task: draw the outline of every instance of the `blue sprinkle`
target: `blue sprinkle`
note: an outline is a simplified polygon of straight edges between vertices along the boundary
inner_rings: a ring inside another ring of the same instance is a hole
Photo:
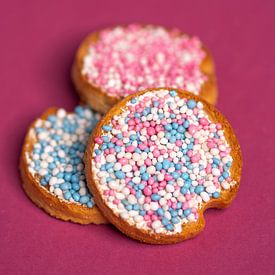
[[[220,196],[221,195],[217,192],[214,192],[213,195],[214,198],[219,198]]]
[[[157,161],[155,168],[156,166],[156,170],[159,171],[162,169],[162,163],[158,162]]]
[[[146,166],[144,165],[140,167],[140,173],[142,174],[146,172]]]
[[[141,191],[142,190],[145,188],[145,185],[141,183],[141,184],[138,185],[138,187]]]
[[[164,210],[162,208],[158,208],[157,210],[157,214],[160,216],[163,216],[164,214]]]
[[[189,109],[194,109],[197,105],[196,101],[195,101],[191,99],[187,101],[187,105]]]
[[[184,127],[187,128],[188,128],[190,124],[188,120],[185,120],[183,124]]]
[[[105,125],[101,128],[105,131],[111,131],[112,129],[112,127],[108,125]]]
[[[173,129],[178,129],[179,126],[178,123],[175,122],[173,123],[172,124]]]
[[[173,97],[175,97],[177,94],[178,93],[174,90],[172,90],[172,92],[171,90],[169,94]]]
[[[194,191],[195,191],[196,194],[199,194],[204,191],[204,187],[201,185],[197,185],[199,186],[196,186]]]
[[[172,217],[176,217],[177,215],[177,211],[172,209],[169,210],[169,211]]]
[[[187,189],[184,185],[182,188],[181,186],[181,193],[185,195],[185,193],[186,195],[188,191],[188,187]]]
[[[133,210],[132,209],[132,205],[128,204],[125,208],[129,211]]]
[[[169,140],[170,143],[175,143],[177,139],[175,136],[171,136],[171,138]]]
[[[81,202],[79,203],[85,204],[89,201],[89,197],[86,195],[82,196],[81,196],[79,201]]]
[[[174,228],[172,224],[168,224],[165,226],[168,231],[173,231]]]
[[[141,216],[145,216],[146,212],[145,210],[140,210],[139,213]]]
[[[180,222],[180,221],[178,217],[173,217],[171,220],[173,224],[181,223]]]
[[[120,171],[116,171],[115,174],[116,178],[120,179],[124,179],[125,177],[125,173],[119,170]]]
[[[164,114],[163,113],[159,113],[159,115],[158,113],[159,119],[163,119],[164,118]]]
[[[157,201],[160,200],[161,196],[157,194],[153,194],[152,193],[151,198],[153,201]]]
[[[184,172],[183,174],[182,172],[181,178],[185,180],[187,180],[189,178],[189,174]]]
[[[176,115],[172,113],[171,115],[170,113],[170,118],[172,119],[176,118]]]
[[[133,141],[137,139],[137,136],[135,134],[131,134],[129,138],[131,139],[129,140],[133,140]]]
[[[149,180],[149,174],[148,173],[144,173],[141,175],[141,179],[145,181]]]
[[[232,165],[232,162],[230,161],[228,162],[227,162],[226,166],[229,167],[233,166]]]
[[[64,190],[68,190],[69,188],[69,187],[68,183],[64,182],[66,183],[62,183],[60,186],[61,189]]]
[[[80,198],[80,196],[76,191],[73,195],[73,199],[78,202]]]
[[[171,174],[174,179],[178,179],[180,176],[180,174],[176,172],[174,172]]]
[[[181,125],[180,125],[177,130],[179,134],[180,133],[184,133],[185,132],[185,128]]]
[[[163,217],[162,219],[162,223],[165,227],[166,226],[169,224],[169,220],[167,218]]]
[[[121,201],[124,206],[125,206],[129,204],[128,200],[124,199],[122,200]]]
[[[71,180],[74,184],[75,183],[79,182],[79,176],[77,174],[73,174],[75,175],[72,175]]]
[[[185,216],[189,216],[191,214],[191,210],[192,209],[188,208],[184,210],[184,214]]]
[[[229,174],[226,170],[225,173],[224,171],[222,175],[224,179],[227,179],[229,176]]]
[[[134,98],[132,98],[131,101],[132,104],[134,104],[138,101]]]
[[[171,124],[167,124],[164,126],[165,130],[170,131],[172,130],[172,125]]]
[[[220,164],[220,160],[219,159],[214,157],[213,159],[213,163],[217,164],[218,166]]]
[[[42,186],[46,186],[47,184],[46,180],[43,178],[42,178],[40,182],[40,183]]]
[[[68,191],[64,193],[64,197],[67,201],[68,200],[71,198],[71,193]]]
[[[72,189],[76,191],[77,191],[81,188],[80,187],[78,183],[73,183],[72,185]]]
[[[142,191],[141,190],[137,190],[135,195],[137,199],[138,199],[142,197]]]
[[[94,204],[92,201],[88,201],[87,203],[87,207],[90,208],[91,208],[95,205]]]
[[[169,170],[170,165],[170,161],[168,159],[164,159],[163,164],[162,162],[163,169],[167,170],[168,168]]]

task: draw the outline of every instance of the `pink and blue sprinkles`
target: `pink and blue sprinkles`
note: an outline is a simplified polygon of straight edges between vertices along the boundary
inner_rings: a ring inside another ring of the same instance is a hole
[[[231,149],[225,138],[221,124],[212,122],[204,109],[203,103],[193,100],[179,97],[177,91],[163,89],[156,92],[147,92],[132,99],[128,102],[119,115],[114,115],[109,124],[102,126],[102,134],[94,139],[95,143],[93,151],[92,166],[94,178],[101,196],[113,213],[135,227],[157,233],[174,234],[182,231],[182,225],[197,220],[199,216],[198,211],[203,204],[213,199],[219,198],[222,190],[228,189],[235,183],[230,176],[230,168],[232,164]]]
[[[27,155],[28,165],[29,170],[35,177],[39,179],[39,184],[61,200],[82,205],[92,209],[94,205],[93,197],[87,187],[84,171],[83,158],[88,138],[92,130],[100,118],[99,114],[95,113],[87,107],[77,106],[73,113],[68,113],[63,109],[58,109],[55,115],[49,115],[46,120],[39,119],[36,123],[32,133],[36,141],[30,154]]]
[[[108,29],[104,30],[99,33],[99,40],[90,44],[86,55],[83,61],[82,74],[86,76],[88,81],[92,84],[100,88],[109,95],[115,97],[123,97],[135,93],[137,89],[142,90],[147,88],[162,87],[166,87],[181,88],[197,95],[207,78],[202,72],[200,66],[206,54],[199,39],[182,34],[176,28],[169,31],[162,27],[149,25],[143,26],[137,24],[133,24],[123,27],[119,26],[112,29]]]

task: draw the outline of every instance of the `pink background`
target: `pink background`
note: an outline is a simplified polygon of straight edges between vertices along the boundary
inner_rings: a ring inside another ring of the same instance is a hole
[[[216,274],[274,274],[275,270],[275,217],[274,213],[275,189],[274,139],[275,99],[275,19],[275,1],[196,1],[148,1],[103,1],[49,1],[0,1],[0,81],[1,85],[0,118],[0,223],[0,274],[58,274],[63,273],[128,274],[196,274],[201,273]],[[78,100],[71,83],[69,73],[75,51],[85,35],[99,27],[120,23],[132,22],[153,23],[179,27],[188,33],[198,35],[212,51],[216,62],[219,89],[220,93],[218,106],[231,122],[242,146],[244,165],[240,191],[232,206],[226,210],[209,210],[206,215],[206,228],[197,238],[176,245],[156,246],[141,244],[126,237],[111,226],[82,226],[53,219],[32,204],[22,191],[17,167],[20,150],[26,130],[30,122],[50,106],[64,107],[70,110],[77,104]]]

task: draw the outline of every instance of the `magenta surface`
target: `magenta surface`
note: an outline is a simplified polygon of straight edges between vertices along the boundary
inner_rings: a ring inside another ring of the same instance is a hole
[[[0,186],[0,274],[163,274],[275,274],[275,217],[274,213],[275,189],[274,139],[275,99],[275,45],[274,26],[275,6],[274,1],[144,1],[57,1],[28,1],[1,1],[0,8],[0,80],[1,86],[0,99]],[[209,210],[206,214],[206,228],[197,238],[175,245],[157,246],[141,244],[126,237],[111,226],[82,226],[53,219],[32,204],[22,191],[17,167],[20,150],[28,124],[50,106],[66,107],[69,111],[79,102],[70,80],[70,69],[75,51],[85,35],[97,28],[112,24],[134,22],[162,24],[171,27],[178,27],[189,33],[198,35],[211,50],[216,62],[219,91],[218,107],[232,123],[242,148],[244,164],[241,186],[238,196],[230,208],[223,210]]]

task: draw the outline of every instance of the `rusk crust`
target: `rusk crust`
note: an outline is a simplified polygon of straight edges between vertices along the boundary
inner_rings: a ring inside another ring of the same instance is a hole
[[[87,54],[89,46],[93,43],[96,43],[99,39],[100,31],[92,33],[86,37],[79,47],[76,54],[74,63],[72,67],[71,76],[76,89],[81,99],[88,104],[95,110],[103,114],[107,112],[110,108],[124,98],[122,97],[116,97],[108,95],[102,88],[94,84],[89,82],[88,77],[82,74],[83,62],[84,58]],[[217,83],[215,73],[215,68],[213,59],[211,54],[209,50],[203,45],[202,47],[206,55],[204,59],[201,64],[201,71],[207,76],[207,80],[202,86],[199,95],[208,102],[214,105],[217,101],[218,94],[217,87]],[[184,33],[179,34],[183,35]]]
[[[78,204],[65,201],[60,199],[49,191],[46,187],[41,186],[39,182],[39,176],[31,174],[28,168],[27,155],[30,154],[36,141],[36,137],[34,132],[35,124],[38,120],[37,118],[30,126],[27,133],[23,146],[21,153],[19,166],[22,180],[22,186],[24,190],[27,195],[38,207],[42,209],[50,215],[54,217],[65,221],[69,221],[81,224],[88,224],[92,223],[97,224],[108,223],[104,217],[96,206],[89,208],[85,206]],[[39,119],[45,120],[48,116],[56,114],[57,108],[49,108]]]
[[[148,89],[129,96],[124,99],[113,107],[96,126],[93,133],[90,138],[87,147],[84,159],[85,163],[85,173],[88,186],[93,193],[96,204],[108,220],[118,228],[122,232],[128,236],[145,243],[158,244],[166,244],[177,243],[195,236],[203,230],[205,225],[204,211],[209,208],[225,208],[229,206],[236,195],[240,184],[242,165],[242,159],[240,146],[231,126],[227,120],[215,107],[199,97],[195,95],[185,91],[177,89],[178,95],[182,98],[192,99],[202,102],[205,110],[211,120],[216,123],[221,123],[227,141],[232,150],[231,154],[233,161],[230,170],[232,181],[236,182],[227,190],[222,190],[219,198],[216,199],[212,198],[209,202],[200,204],[202,205],[198,212],[199,213],[199,217],[197,221],[188,223],[182,226],[182,232],[171,235],[168,235],[163,233],[159,234],[148,232],[147,230],[139,229],[131,225],[116,215],[108,206],[100,194],[98,186],[99,184],[94,174],[92,160],[93,157],[94,139],[102,134],[102,125],[108,125],[110,121],[115,115],[119,115],[125,107],[126,103],[132,99],[149,91],[158,93],[157,92],[162,89]]]

